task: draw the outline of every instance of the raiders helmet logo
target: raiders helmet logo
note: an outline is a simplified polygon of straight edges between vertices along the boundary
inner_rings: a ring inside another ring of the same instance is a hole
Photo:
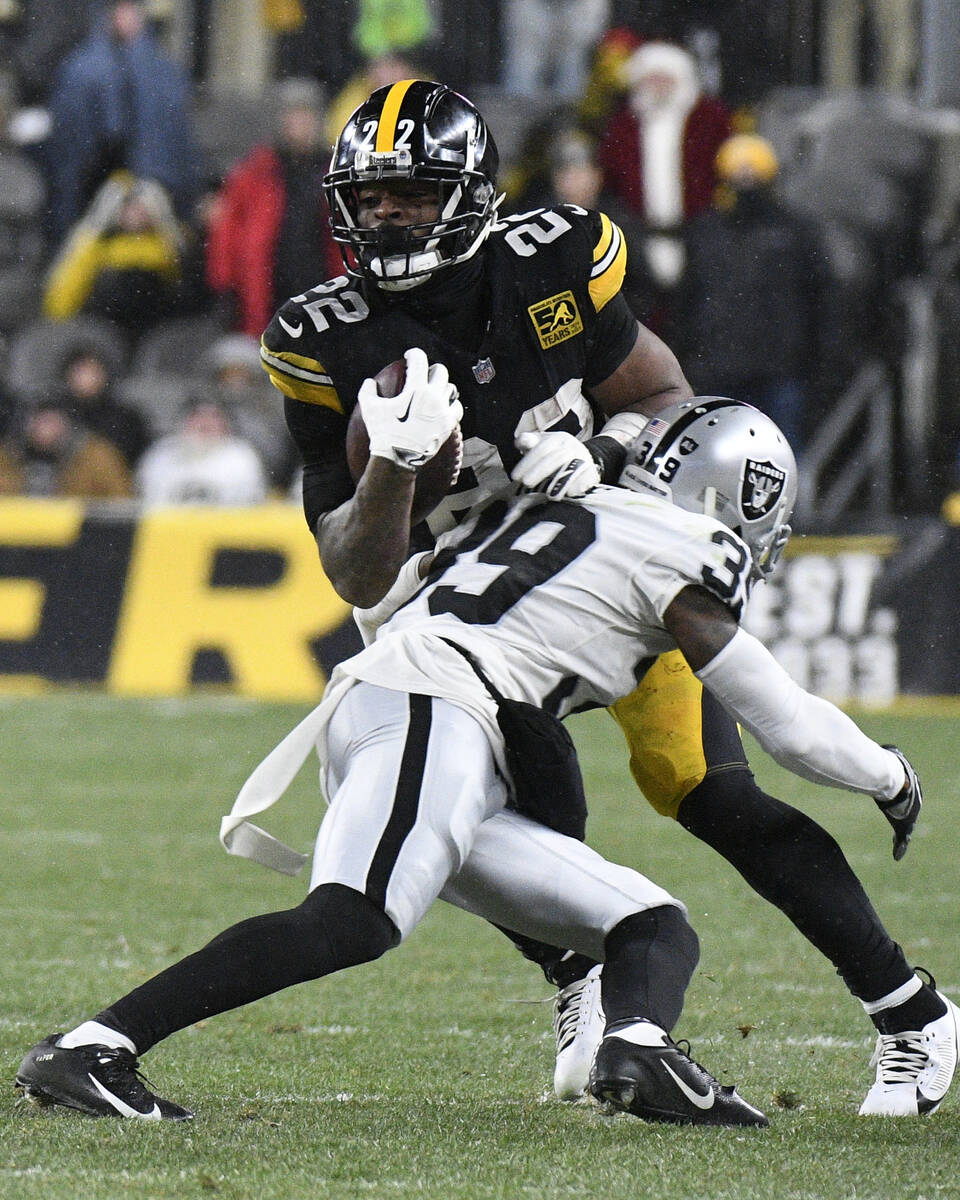
[[[699,444],[696,440],[689,436],[685,435],[680,440],[678,449],[681,455],[687,455],[698,449]]]
[[[757,520],[771,512],[780,499],[786,479],[786,473],[769,461],[760,462],[747,458],[741,492],[741,510],[748,521]]]

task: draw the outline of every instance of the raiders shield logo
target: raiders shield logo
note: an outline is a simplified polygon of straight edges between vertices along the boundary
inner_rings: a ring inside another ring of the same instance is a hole
[[[741,510],[748,521],[757,520],[771,512],[781,497],[785,481],[785,472],[768,461],[760,462],[747,458],[741,493]]]

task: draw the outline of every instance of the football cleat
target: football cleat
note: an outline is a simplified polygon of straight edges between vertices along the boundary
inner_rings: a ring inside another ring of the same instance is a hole
[[[562,1101],[573,1101],[584,1095],[587,1089],[591,1065],[603,1035],[605,1023],[601,1002],[601,965],[595,965],[584,978],[572,983],[558,992],[554,1002],[554,1028],[556,1039],[556,1057],[554,1079],[555,1094]]]
[[[741,1098],[734,1087],[722,1085],[661,1028],[649,1021],[642,1020],[607,1034],[602,1040],[590,1073],[589,1090],[596,1100],[648,1121],[731,1126],[768,1126],[768,1117]]]
[[[878,1035],[876,1046],[870,1062],[876,1069],[876,1077],[859,1110],[860,1115],[901,1116],[929,1115],[937,1110],[951,1084],[958,1061],[958,1031],[960,1027],[960,1009],[942,993],[936,992],[948,1008],[944,1015],[930,1022],[920,1030]]]
[[[59,1105],[96,1116],[126,1117],[154,1121],[164,1120],[181,1121],[192,1119],[193,1112],[155,1095],[145,1087],[136,1058],[129,1050],[97,1045],[88,1045],[69,1049],[57,1045],[61,1034],[53,1034],[37,1045],[24,1057],[16,1077],[16,1087],[22,1088],[26,1099],[41,1106]]]
[[[895,754],[900,760],[905,770],[906,780],[900,792],[893,799],[886,800],[875,797],[875,801],[894,830],[893,846],[893,856],[896,861],[902,859],[906,852],[922,806],[922,792],[919,778],[917,773],[905,756],[896,746],[887,744],[883,747]]]

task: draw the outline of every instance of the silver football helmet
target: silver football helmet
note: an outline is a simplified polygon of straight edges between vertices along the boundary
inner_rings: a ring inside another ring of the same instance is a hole
[[[791,533],[789,521],[797,496],[798,474],[794,453],[777,425],[757,408],[729,398],[697,397],[668,407],[650,421],[632,445],[619,485],[661,496],[687,510],[705,514],[719,520],[744,540],[752,552],[754,578],[770,575]]]

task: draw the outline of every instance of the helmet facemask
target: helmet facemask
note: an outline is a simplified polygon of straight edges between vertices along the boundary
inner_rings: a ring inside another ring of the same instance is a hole
[[[467,100],[441,85],[418,81],[394,86],[404,90],[398,111],[410,116],[393,117],[398,132],[390,149],[375,149],[375,140],[392,89],[381,89],[354,113],[337,143],[324,187],[331,214],[331,227],[349,273],[369,279],[384,290],[396,291],[418,286],[443,269],[473,258],[484,242],[496,217],[498,201],[494,181],[497,162],[496,149],[480,115]],[[373,230],[361,227],[359,197],[365,185],[388,186],[392,182],[436,188],[437,219],[409,225],[386,223]]]
[[[349,180],[329,184],[327,189],[333,215],[333,235],[344,253],[348,271],[371,278],[384,290],[402,290],[422,284],[439,269],[469,260],[480,249],[495,219],[494,186],[476,172],[448,178],[420,169],[373,162],[380,157],[395,160],[399,155],[370,155],[352,172]],[[370,230],[358,223],[359,197],[364,185],[373,182],[388,184],[392,181],[417,183],[436,188],[438,213],[437,219],[409,225],[386,223]]]

